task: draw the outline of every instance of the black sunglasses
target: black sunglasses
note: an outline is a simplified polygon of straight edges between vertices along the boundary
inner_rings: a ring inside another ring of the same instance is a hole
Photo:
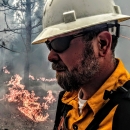
[[[51,49],[58,53],[61,53],[68,49],[70,45],[71,40],[73,40],[75,38],[80,37],[85,35],[89,32],[93,30],[100,29],[100,30],[103,29],[107,28],[107,29],[116,26],[113,24],[108,24],[110,25],[106,24],[101,24],[103,25],[98,25],[91,27],[87,28],[86,30],[81,32],[77,34],[66,36],[57,38],[51,41],[48,41],[48,40],[45,42],[49,50],[51,50]]]
[[[51,41],[47,41],[45,42],[49,50],[53,49],[54,51],[58,53],[62,53],[63,52],[69,48],[71,40],[73,40],[75,38],[85,35],[85,33],[83,32],[81,33],[80,33],[73,35],[66,36],[57,38]]]

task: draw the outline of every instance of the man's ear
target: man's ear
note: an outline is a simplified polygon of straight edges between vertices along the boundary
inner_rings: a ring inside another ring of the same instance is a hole
[[[104,31],[100,33],[99,33],[97,37],[98,41],[99,53],[99,55],[104,57],[108,51],[109,50],[111,49],[112,40],[112,36],[108,31]]]

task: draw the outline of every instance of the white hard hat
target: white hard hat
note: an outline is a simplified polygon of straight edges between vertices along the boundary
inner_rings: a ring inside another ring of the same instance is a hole
[[[81,29],[86,28],[91,26],[108,22],[118,20],[116,21],[121,22],[130,19],[130,16],[122,14],[119,6],[115,5],[114,1],[112,0],[47,0],[47,1],[44,7],[43,22],[43,30],[32,43],[32,44],[36,44],[45,42],[48,38],[63,34],[67,33]]]

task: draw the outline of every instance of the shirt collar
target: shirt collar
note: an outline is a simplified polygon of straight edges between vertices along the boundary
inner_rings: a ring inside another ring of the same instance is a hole
[[[114,90],[123,85],[126,81],[130,79],[130,75],[128,71],[125,68],[121,60],[119,59],[117,59],[119,62],[116,69],[115,70],[112,74],[99,89],[88,101],[89,102],[87,102],[90,107],[94,113],[94,116],[101,107],[102,106],[107,102],[104,100],[103,99],[104,94],[105,90],[111,91],[109,90]]]

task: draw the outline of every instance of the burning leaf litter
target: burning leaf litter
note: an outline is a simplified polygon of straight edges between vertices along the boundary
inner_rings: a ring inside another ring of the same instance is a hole
[[[10,82],[9,80],[7,86],[9,87],[8,90],[9,91],[7,95],[6,93],[1,100],[5,100],[11,103],[17,103],[18,107],[16,108],[27,117],[31,119],[32,121],[37,122],[43,122],[47,120],[49,116],[49,113],[46,111],[49,109],[50,105],[54,103],[56,100],[52,93],[52,92],[50,89],[47,93],[47,96],[42,98],[43,102],[41,104],[39,101],[41,98],[37,96],[36,95],[34,91],[29,92],[29,91],[25,89],[25,86],[20,83],[22,79],[17,73],[16,75],[12,76]],[[7,72],[9,72],[6,68],[5,66],[3,69],[5,73]],[[35,79],[34,77],[30,75],[31,78],[34,79]],[[6,73],[8,74],[10,73]]]
[[[11,74],[10,73],[7,69],[7,66],[3,67],[3,72],[7,74]]]
[[[29,76],[30,79],[39,81],[40,80],[44,82],[52,82],[56,81],[56,78],[47,79],[47,78],[42,77],[38,78],[34,78],[34,76],[30,75]]]

